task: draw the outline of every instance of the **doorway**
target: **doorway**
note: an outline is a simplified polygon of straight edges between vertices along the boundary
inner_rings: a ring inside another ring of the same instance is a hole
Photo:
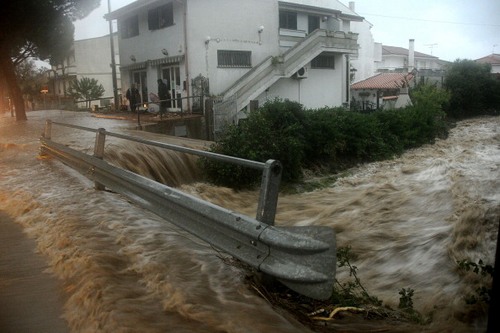
[[[133,78],[132,82],[135,83],[141,95],[141,104],[145,104],[148,100],[148,96],[147,77],[147,72],[145,71],[135,71],[137,72],[133,72]]]
[[[182,102],[180,72],[180,67],[176,66],[171,66],[169,67],[163,67],[161,73],[161,77],[167,85],[170,93],[171,98],[170,109],[172,111],[182,111]]]

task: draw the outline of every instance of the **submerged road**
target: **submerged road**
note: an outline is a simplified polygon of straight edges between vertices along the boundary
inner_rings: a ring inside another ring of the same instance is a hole
[[[59,333],[70,332],[66,322],[62,317],[63,311],[64,297],[61,286],[56,277],[44,271],[49,267],[41,255],[36,252],[36,244],[34,240],[29,238],[22,232],[22,227],[0,211],[0,333],[29,333],[33,332],[42,333]]]

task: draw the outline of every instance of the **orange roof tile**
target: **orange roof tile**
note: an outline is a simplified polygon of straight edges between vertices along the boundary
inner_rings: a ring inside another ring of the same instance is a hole
[[[480,58],[475,60],[475,62],[482,63],[496,64],[500,64],[500,54],[491,54],[491,55]]]
[[[409,73],[379,73],[379,74],[358,82],[351,85],[351,89],[357,90],[362,89],[394,89],[403,87],[405,84],[413,79],[413,74]]]

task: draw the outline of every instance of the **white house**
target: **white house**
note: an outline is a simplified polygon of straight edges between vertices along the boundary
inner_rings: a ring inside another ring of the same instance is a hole
[[[496,75],[498,78],[500,75],[500,54],[492,54],[475,60],[475,62],[479,63],[483,63],[490,64],[491,66],[491,73]]]
[[[409,39],[409,48],[382,45],[382,61],[378,63],[377,70],[380,72],[410,72],[414,69],[421,70],[442,70],[443,64],[438,57],[415,51],[414,46],[414,39]]]
[[[55,96],[64,97],[71,81],[85,77],[95,79],[104,86],[105,91],[102,100],[91,101],[91,106],[105,106],[111,104],[114,97],[111,62],[111,54],[110,35],[100,37],[74,41],[72,49],[69,55],[62,63],[52,67],[50,71],[49,92],[53,92]],[[119,60],[119,49],[117,45],[118,35],[113,36],[115,46],[114,51],[116,64]],[[118,70],[117,74],[118,80],[118,93],[120,93],[120,75]],[[82,107],[86,103],[81,103]]]
[[[358,34],[358,40],[359,48],[358,55],[351,56],[351,66],[350,70],[351,74],[351,82],[357,82],[372,76],[376,73],[378,65],[382,60],[382,43],[375,43],[371,30],[374,25],[365,19],[361,21],[355,21],[351,23],[351,31]],[[349,4],[349,8],[355,13],[355,2],[351,1]]]
[[[422,80],[423,80],[429,83],[434,83],[441,85],[444,79],[445,69],[449,62],[442,60],[435,56],[416,51],[414,47],[414,39],[409,39],[409,45],[408,49],[401,47],[382,45],[382,61],[376,63],[377,68],[377,72],[389,73],[393,72],[402,73],[409,73],[416,69],[416,82]]]
[[[235,121],[244,115],[240,112],[249,106],[279,97],[297,101],[308,107],[338,106],[349,102],[349,56],[356,56],[358,51],[357,34],[350,32],[350,22],[359,22],[364,19],[336,0],[210,0],[139,0],[108,14],[105,18],[118,21],[121,72],[123,92],[133,83],[139,84],[144,102],[148,101],[151,93],[157,93],[157,79],[168,81],[172,98],[171,110],[191,110],[202,85],[208,83],[206,90],[211,96],[217,96],[220,102],[216,106],[225,111],[225,120]]]

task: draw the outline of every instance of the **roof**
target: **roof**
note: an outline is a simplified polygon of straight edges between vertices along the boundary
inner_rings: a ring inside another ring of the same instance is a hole
[[[382,45],[382,55],[396,55],[409,56],[409,50],[405,48],[392,46]],[[415,51],[414,54],[415,57],[424,58],[432,58],[436,59],[437,57],[419,52]]]
[[[294,5],[306,8],[308,7],[311,8],[325,9],[333,11],[338,12],[350,19],[356,21],[362,21],[364,17],[362,17],[355,12],[351,10],[348,6],[346,6],[337,0],[283,0],[278,2],[281,4],[287,4]]]
[[[335,0],[285,0],[278,3],[287,4],[300,7],[318,9],[324,9],[340,13],[347,18],[356,21],[361,21],[364,19],[339,1]],[[136,11],[138,9],[142,8],[159,1],[160,0],[138,0],[103,16],[108,20],[113,20]]]
[[[475,60],[475,62],[481,63],[485,63],[499,65],[500,63],[500,54],[492,54]]]
[[[412,80],[414,76],[410,73],[380,73],[375,75],[364,80],[358,82],[351,85],[351,89],[355,90],[366,89],[395,89],[403,87],[406,83]]]
[[[151,4],[160,1],[158,0],[137,0],[137,1],[130,3],[130,4],[113,11],[110,13],[105,14],[104,17],[107,20],[113,20],[129,14],[136,11],[138,9],[142,8]]]

